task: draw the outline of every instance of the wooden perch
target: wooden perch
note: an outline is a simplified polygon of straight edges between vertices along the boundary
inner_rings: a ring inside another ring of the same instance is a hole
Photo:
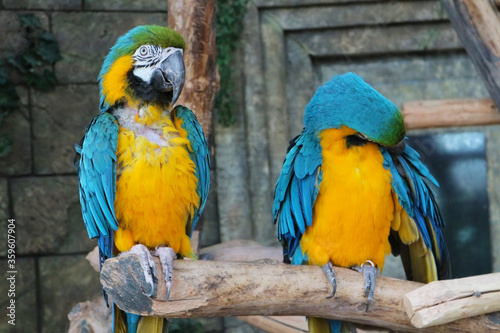
[[[166,296],[165,277],[156,258],[158,280],[155,280],[155,292],[150,299],[143,293],[150,290],[145,281],[137,256],[131,255],[106,260],[101,273],[101,282],[108,294],[119,307],[126,311],[143,315],[180,318],[189,317],[243,316],[262,315],[305,315],[344,320],[372,326],[385,327],[396,331],[415,332],[422,331],[413,326],[404,311],[403,295],[422,286],[418,283],[382,277],[377,277],[377,287],[374,300],[369,311],[365,313],[366,301],[363,289],[364,284],[362,275],[349,269],[335,268],[338,281],[338,291],[333,299],[325,298],[332,292],[332,287],[318,266],[297,266],[281,264],[273,260],[264,260],[246,263],[238,262],[196,261],[178,260],[174,262],[174,280],[169,302],[164,301]],[[483,315],[432,328],[425,332],[491,332],[500,329],[500,324],[487,316]]]
[[[412,322],[415,326],[421,328],[448,323],[463,318],[475,316],[482,313],[500,311],[500,273],[496,273],[451,280],[447,280],[432,282],[405,295],[404,300],[404,304],[406,311]]]
[[[411,101],[403,103],[402,111],[407,129],[429,128],[436,127],[465,126],[500,124],[500,114],[492,99],[464,99],[460,100],[435,100]]]
[[[497,15],[496,10],[489,0],[441,0],[447,12],[452,24],[483,80],[488,90],[496,105],[500,108],[500,69],[499,65],[500,55],[500,21]]]

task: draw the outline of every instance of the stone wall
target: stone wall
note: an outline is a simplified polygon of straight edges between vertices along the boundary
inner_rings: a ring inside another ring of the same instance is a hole
[[[211,193],[206,212],[202,246],[238,238],[253,239],[265,245],[277,245],[271,214],[272,195],[289,140],[301,132],[303,110],[316,88],[335,74],[353,70],[398,105],[407,100],[484,97],[487,93],[438,0],[403,1],[305,0],[250,0],[240,49],[236,53],[234,68],[237,122],[229,127],[214,123],[215,159]],[[86,124],[97,114],[98,90],[96,79],[104,57],[119,35],[139,24],[167,24],[166,0],[129,1],[67,0],[2,0],[0,4],[0,35],[0,54],[15,52],[20,35],[17,14],[34,11],[59,41],[63,59],[54,66],[60,83],[54,92],[42,93],[26,88],[22,81],[16,81],[23,106],[3,120],[0,131],[14,140],[13,152],[0,160],[0,234],[5,235],[8,218],[16,218],[17,251],[17,324],[15,328],[0,320],[0,332],[64,332],[67,327],[66,315],[75,304],[101,294],[97,275],[86,262],[85,254],[96,245],[94,241],[89,241],[80,214],[76,176],[72,164],[75,143],[82,135]],[[497,126],[484,130],[487,139],[491,221],[493,231],[500,228],[500,210],[494,170],[500,157],[494,144],[500,140]],[[259,331],[234,319],[204,321],[207,331],[244,332]],[[0,236],[0,263],[5,268],[6,237]],[[0,318],[6,318],[7,296],[0,294]],[[496,269],[500,269],[500,249],[496,247]],[[7,283],[4,278],[0,283],[0,290],[7,290]]]
[[[119,35],[140,24],[167,24],[166,0],[131,1],[61,0],[2,0],[0,4],[0,54],[16,52],[21,35],[19,27],[18,13],[34,13],[40,18],[45,28],[53,33],[58,40],[63,59],[54,66],[60,83],[54,92],[43,93],[27,88],[19,80],[17,87],[21,97],[22,107],[5,118],[1,124],[0,133],[8,135],[15,143],[10,154],[0,160],[0,220],[1,227],[0,248],[2,273],[6,266],[6,222],[8,218],[16,218],[17,271],[16,298],[16,327],[8,325],[6,320],[7,282],[3,277],[0,281],[0,332],[65,332],[68,326],[67,315],[74,305],[101,294],[98,274],[88,265],[85,256],[97,243],[89,240],[81,217],[76,175],[73,167],[74,143],[79,141],[87,124],[98,112],[98,102],[99,94],[96,80],[104,57]]]

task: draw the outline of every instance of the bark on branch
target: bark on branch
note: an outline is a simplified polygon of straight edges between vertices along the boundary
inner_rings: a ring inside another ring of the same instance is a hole
[[[500,57],[500,21],[493,4],[488,0],[441,0],[443,5],[447,12],[453,26],[472,60],[473,61],[497,107],[500,107],[500,69],[499,65]]]
[[[101,272],[101,282],[108,294],[119,307],[128,312],[165,317],[198,317],[272,315],[303,315],[345,320],[372,326],[385,327],[396,331],[415,332],[424,331],[414,327],[405,312],[403,301],[404,295],[422,286],[418,283],[382,277],[377,277],[377,287],[374,300],[369,311],[365,312],[366,300],[364,296],[362,275],[349,269],[335,268],[338,281],[338,291],[333,299],[325,299],[332,292],[332,287],[319,267],[286,265],[270,259],[253,262],[194,261],[176,260],[174,264],[174,280],[169,302],[164,301],[166,296],[165,277],[157,260],[157,280],[155,280],[155,292],[150,299],[143,293],[149,291],[138,260],[134,255],[108,259]],[[483,315],[431,328],[427,328],[424,332],[492,332],[500,328],[499,322],[494,315]]]

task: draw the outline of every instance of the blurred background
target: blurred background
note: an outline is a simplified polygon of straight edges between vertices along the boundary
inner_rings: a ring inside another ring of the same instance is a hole
[[[242,30],[228,63],[229,75],[221,75],[224,93],[234,99],[215,108],[210,139],[214,151],[211,194],[205,211],[201,247],[236,239],[252,239],[264,245],[277,245],[271,214],[273,190],[290,140],[301,132],[303,110],[316,88],[337,74],[353,71],[397,105],[413,100],[477,98],[488,98],[488,93],[438,0],[408,1],[300,0],[222,0],[236,11],[228,13],[224,29],[236,32]],[[76,174],[73,166],[74,144],[80,140],[86,126],[98,112],[99,93],[96,80],[104,57],[120,35],[140,24],[167,24],[167,2],[163,0],[124,1],[70,0],[2,0],[0,5],[0,59],[4,65],[0,71],[1,98],[14,86],[19,98],[19,107],[7,114],[3,113],[0,126],[0,260],[2,269],[7,271],[7,219],[16,218],[17,273],[16,290],[16,327],[6,324],[8,280],[0,279],[0,332],[66,332],[69,326],[67,315],[76,304],[100,295],[99,277],[84,257],[97,243],[89,240],[81,217]],[[450,249],[454,278],[500,271],[500,148],[500,126],[480,126],[408,131],[410,140],[441,185],[435,192],[448,227],[445,233]],[[202,320],[204,332],[256,332],[260,331],[234,318]],[[39,64],[22,50],[46,45]],[[398,259],[393,259],[385,274],[402,277]],[[58,42],[60,58],[54,48],[54,40]]]

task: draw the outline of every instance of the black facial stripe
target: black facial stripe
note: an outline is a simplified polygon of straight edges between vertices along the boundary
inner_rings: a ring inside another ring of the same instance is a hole
[[[346,137],[346,147],[349,148],[352,146],[363,146],[367,141],[364,139],[356,135],[350,135]]]

